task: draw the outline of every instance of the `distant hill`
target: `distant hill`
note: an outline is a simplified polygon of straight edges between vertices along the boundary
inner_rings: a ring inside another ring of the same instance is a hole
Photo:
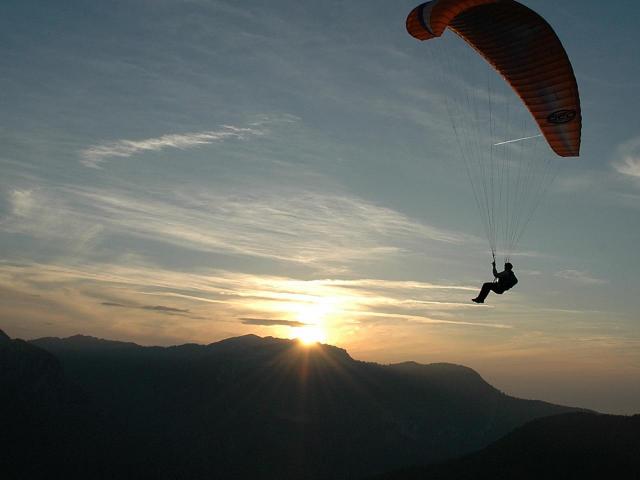
[[[204,346],[192,344],[166,348],[148,347],[81,336],[37,339],[30,343],[57,356],[71,382],[80,385],[103,421],[103,428],[118,445],[106,449],[113,461],[126,466],[126,478],[226,478],[283,479],[358,478],[416,464],[445,460],[482,448],[531,419],[576,410],[543,402],[512,398],[495,389],[470,368],[449,364],[420,365],[415,363],[381,365],[353,360],[345,350],[327,345],[306,348],[295,341],[247,335]]]
[[[640,415],[630,417],[580,413],[570,413],[538,419],[526,424],[479,452],[440,464],[403,470],[375,477],[370,480],[479,480],[510,479],[528,480],[549,479],[575,480],[592,479],[640,479]]]

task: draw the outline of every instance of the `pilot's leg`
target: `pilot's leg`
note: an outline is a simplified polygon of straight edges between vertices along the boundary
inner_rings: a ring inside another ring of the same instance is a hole
[[[483,303],[490,291],[493,291],[495,287],[495,283],[491,282],[486,282],[488,283],[484,283],[479,294],[477,298],[473,299],[476,303]]]

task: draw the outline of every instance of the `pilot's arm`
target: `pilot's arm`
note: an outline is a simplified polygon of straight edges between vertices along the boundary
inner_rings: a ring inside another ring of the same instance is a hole
[[[493,271],[494,278],[499,278],[500,274],[498,273],[496,269],[495,262],[492,263]]]

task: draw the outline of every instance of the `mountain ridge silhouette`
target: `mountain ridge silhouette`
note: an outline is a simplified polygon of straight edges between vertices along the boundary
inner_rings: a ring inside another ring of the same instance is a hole
[[[88,438],[100,445],[101,451],[87,454],[98,458],[99,472],[90,465],[82,466],[84,477],[107,478],[117,472],[119,478],[215,478],[288,479],[359,478],[403,467],[450,459],[482,448],[531,419],[579,409],[511,397],[490,386],[474,369],[447,363],[423,365],[412,362],[385,365],[355,360],[343,349],[329,345],[304,346],[298,341],[251,335],[227,339],[207,345],[188,344],[165,347],[150,347],[77,335],[64,339],[49,337],[29,341],[30,346],[53,354],[64,370],[65,382],[79,387],[88,401]]]

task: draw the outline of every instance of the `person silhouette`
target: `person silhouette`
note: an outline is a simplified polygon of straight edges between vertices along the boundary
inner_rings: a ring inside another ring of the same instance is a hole
[[[472,301],[481,305],[491,291],[497,294],[501,294],[510,289],[518,283],[518,280],[513,271],[513,265],[509,262],[504,263],[504,271],[497,273],[495,261],[491,263],[493,268],[492,270],[494,277],[498,281],[484,283],[477,297],[472,299]]]

